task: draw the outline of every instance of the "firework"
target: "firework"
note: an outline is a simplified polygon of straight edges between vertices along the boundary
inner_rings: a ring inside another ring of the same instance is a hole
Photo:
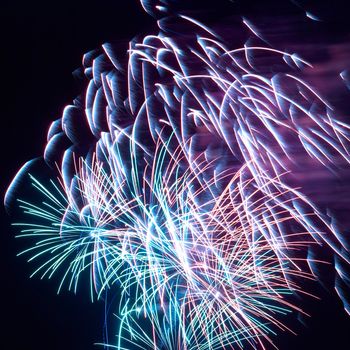
[[[295,291],[302,292],[293,277],[313,278],[309,273],[303,272],[298,261],[290,251],[297,251],[309,243],[307,231],[299,231],[297,239],[280,231],[292,222],[308,228],[304,217],[289,209],[288,204],[293,198],[283,199],[287,193],[301,201],[298,192],[287,189],[266,195],[262,188],[251,188],[251,180],[243,180],[242,175],[246,166],[234,174],[222,173],[216,178],[202,184],[197,180],[210,165],[198,169],[184,168],[182,152],[169,152],[168,143],[157,147],[151,163],[137,164],[136,158],[131,160],[130,174],[121,171],[123,163],[116,143],[104,151],[109,162],[101,163],[92,157],[90,165],[81,159],[75,181],[77,193],[74,198],[52,182],[49,189],[32,177],[32,184],[46,197],[39,206],[21,201],[21,208],[32,217],[37,217],[40,224],[18,224],[25,227],[20,237],[33,238],[38,242],[21,254],[32,254],[30,260],[46,259],[33,273],[51,278],[54,274],[61,274],[59,290],[66,284],[76,291],[81,274],[88,270],[92,298],[102,296],[105,289],[121,289],[119,313],[120,325],[117,348],[125,348],[124,341],[140,346],[164,347],[172,349],[196,348],[219,349],[225,347],[240,348],[247,342],[253,347],[259,344],[263,347],[263,339],[270,341],[269,335],[273,328],[286,328],[273,316],[299,309],[284,297]],[[210,192],[214,182],[225,179],[228,183],[219,196]],[[146,334],[134,324],[142,318],[151,325],[152,333]],[[264,179],[266,183],[278,183],[277,179]],[[135,329],[130,331],[132,323]]]
[[[89,81],[84,102],[80,99],[66,108],[62,118],[52,123],[44,156],[48,165],[58,164],[59,177],[46,185],[30,174],[32,184],[42,198],[40,203],[18,200],[28,220],[17,224],[23,229],[20,236],[36,242],[22,253],[39,262],[33,274],[45,277],[60,276],[58,291],[65,287],[76,292],[87,274],[91,298],[102,298],[105,293],[120,293],[115,321],[118,325],[117,340],[104,346],[119,349],[264,349],[273,342],[272,335],[287,328],[282,317],[291,312],[304,312],[292,302],[294,294],[309,295],[302,284],[317,277],[312,266],[319,261],[309,253],[312,246],[323,246],[335,255],[340,278],[347,279],[340,266],[348,261],[345,243],[332,220],[303,190],[293,176],[303,164],[320,167],[327,172],[336,172],[340,164],[349,164],[349,127],[335,118],[334,108],[312,87],[296,73],[312,65],[294,53],[283,52],[267,45],[252,23],[243,18],[243,24],[258,45],[249,40],[241,47],[233,48],[212,29],[191,17],[179,14],[175,22],[168,17],[159,20],[159,33],[131,41],[126,62],[118,61],[114,45],[105,44],[101,51],[85,54],[83,64]],[[29,164],[21,170],[8,191],[7,198],[11,198],[21,177],[28,173]],[[154,13],[151,2],[142,2],[146,10],[157,15],[169,11],[158,4]],[[277,74],[267,68],[273,65]]]

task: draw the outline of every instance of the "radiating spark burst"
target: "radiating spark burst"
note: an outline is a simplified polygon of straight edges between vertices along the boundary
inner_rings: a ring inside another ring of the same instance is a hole
[[[155,348],[184,349],[214,349],[264,346],[264,340],[273,343],[269,336],[274,330],[287,328],[275,316],[299,309],[285,298],[295,292],[303,292],[294,280],[296,275],[300,278],[312,278],[311,274],[303,270],[301,260],[290,254],[310,244],[308,225],[304,216],[289,210],[288,203],[295,199],[302,200],[298,193],[287,188],[282,191],[267,194],[260,188],[249,189],[252,181],[241,178],[246,166],[234,174],[222,173],[219,178],[200,183],[199,178],[212,164],[184,169],[182,147],[171,153],[168,147],[171,137],[166,144],[158,145],[151,164],[139,167],[133,153],[130,174],[123,173],[118,143],[103,151],[108,162],[102,163],[93,156],[90,164],[80,158],[75,182],[79,195],[66,197],[58,187],[51,182],[52,192],[32,177],[33,184],[46,198],[40,206],[22,202],[21,207],[32,216],[37,216],[48,224],[32,225],[20,236],[36,238],[37,244],[22,253],[32,253],[31,261],[46,255],[47,259],[34,273],[49,277],[62,272],[59,291],[65,283],[76,291],[81,274],[89,269],[91,278],[91,296],[101,297],[102,291],[116,285],[121,289],[119,313],[120,324],[117,349],[129,348],[123,343]],[[218,197],[210,192],[213,182],[226,180],[227,185]],[[282,234],[281,227],[288,227],[292,221],[305,230],[292,234]],[[143,319],[151,325],[151,334],[144,333],[137,323]],[[265,179],[265,184],[274,182],[283,189],[283,184],[276,179]],[[283,199],[287,193],[293,196],[287,200]]]
[[[241,48],[231,50],[215,31],[194,19],[183,15],[177,17],[184,34],[174,33],[168,20],[159,20],[160,33],[131,43],[125,68],[116,59],[113,45],[105,44],[102,53],[91,53],[84,57],[85,73],[90,80],[84,105],[79,101],[65,109],[63,117],[51,125],[45,155],[47,163],[61,162],[59,186],[53,181],[47,187],[31,175],[32,183],[44,199],[41,204],[21,200],[21,207],[32,219],[18,225],[24,227],[21,236],[37,240],[33,246],[22,253],[31,255],[30,260],[39,260],[39,267],[32,273],[45,277],[61,274],[58,292],[65,286],[77,292],[83,273],[90,275],[90,298],[101,298],[104,292],[120,290],[117,341],[111,348],[124,349],[264,349],[273,344],[272,334],[288,328],[283,322],[283,314],[295,311],[302,312],[291,300],[294,293],[310,294],[301,287],[305,279],[314,279],[313,265],[317,260],[307,253],[312,244],[327,245],[337,256],[336,270],[344,280],[341,264],[348,261],[347,246],[331,220],[293,181],[292,175],[301,161],[312,167],[317,163],[335,173],[338,164],[349,164],[349,126],[335,119],[333,107],[294,72],[312,66],[297,55],[261,45],[246,44]],[[252,23],[244,18],[243,22],[255,37],[261,37]],[[73,145],[67,149],[61,145],[68,138]],[[9,198],[17,183],[16,178],[8,193]],[[277,75],[267,68],[272,65],[278,70]],[[26,166],[19,174],[29,172]]]

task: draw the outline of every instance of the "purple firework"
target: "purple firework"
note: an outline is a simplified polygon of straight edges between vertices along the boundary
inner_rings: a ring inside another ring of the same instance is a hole
[[[316,265],[323,262],[317,255],[322,249],[335,258],[337,281],[348,281],[344,266],[349,260],[348,248],[335,216],[325,209],[306,187],[310,170],[315,174],[312,180],[329,179],[350,163],[349,143],[350,127],[337,116],[337,111],[308,80],[314,69],[312,63],[291,50],[282,50],[269,39],[250,18],[240,18],[240,36],[221,25],[198,20],[192,6],[174,1],[141,1],[143,8],[158,19],[158,32],[131,40],[126,56],[116,44],[104,44],[101,49],[86,54],[83,59],[84,72],[89,82],[85,94],[64,109],[63,116],[51,124],[44,156],[46,163],[57,170],[57,179],[46,186],[31,174],[31,182],[44,199],[41,204],[20,200],[23,211],[38,222],[34,224],[19,223],[23,228],[21,236],[34,238],[37,243],[23,252],[40,261],[35,273],[43,277],[61,273],[59,290],[65,286],[76,291],[84,273],[89,272],[91,298],[102,298],[105,292],[120,294],[117,316],[118,331],[116,341],[105,346],[117,349],[265,349],[273,342],[272,333],[289,328],[283,323],[283,314],[295,311],[305,313],[293,301],[293,294],[308,295],[306,281],[318,278]],[[22,167],[7,192],[7,202],[16,194],[20,179],[30,171],[33,161]],[[336,289],[344,304],[346,311],[350,312],[345,294],[336,284]]]

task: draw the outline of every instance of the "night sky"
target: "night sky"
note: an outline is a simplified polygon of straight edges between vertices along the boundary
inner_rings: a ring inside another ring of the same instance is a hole
[[[125,43],[137,33],[151,31],[154,26],[154,20],[144,13],[137,0],[117,0],[26,1],[22,0],[14,1],[2,0],[0,4],[0,30],[2,55],[1,74],[6,76],[2,80],[1,135],[0,192],[2,196],[17,170],[27,161],[42,154],[46,140],[46,133],[51,121],[60,117],[64,106],[70,103],[81,91],[83,84],[71,73],[80,66],[82,55],[109,40],[118,41]],[[10,226],[10,219],[1,205],[1,288],[2,296],[0,349],[49,350],[76,350],[103,349],[92,344],[102,340],[102,327],[104,319],[104,302],[91,303],[88,294],[82,291],[75,295],[66,291],[56,296],[57,281],[29,279],[33,266],[26,263],[25,258],[15,257],[21,246],[14,238],[14,233]],[[294,326],[299,335],[284,334],[275,339],[280,349],[295,350],[350,349],[350,318],[346,315],[334,293],[319,289],[322,301],[310,300],[306,309],[313,316]],[[327,40],[350,36],[350,26],[346,19],[345,2],[316,0],[312,2],[299,2],[327,19],[322,25],[327,34]],[[289,11],[301,11],[296,7],[291,6],[287,1],[271,2],[242,0],[232,7],[233,11],[251,13],[272,13],[277,16]]]

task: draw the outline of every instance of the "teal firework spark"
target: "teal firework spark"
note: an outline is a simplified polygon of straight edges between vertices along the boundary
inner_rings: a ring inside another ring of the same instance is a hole
[[[103,150],[106,163],[98,161],[94,155],[89,163],[79,158],[74,184],[75,198],[67,196],[65,191],[53,181],[46,188],[32,176],[32,184],[45,198],[39,206],[20,200],[23,211],[41,224],[16,224],[25,227],[19,237],[35,239],[36,243],[20,254],[31,254],[30,260],[43,261],[33,274],[50,278],[55,274],[60,276],[59,292],[65,284],[76,292],[82,274],[86,272],[90,277],[91,298],[103,296],[103,291],[119,289],[121,296],[117,316],[119,327],[116,349],[140,348],[207,349],[237,348],[263,346],[264,341],[271,342],[270,335],[286,327],[275,317],[300,309],[288,301],[287,296],[300,289],[293,277],[308,278],[313,277],[299,267],[299,261],[290,254],[308,244],[307,222],[303,216],[290,210],[289,202],[303,199],[296,190],[288,189],[277,179],[263,179],[280,187],[280,191],[266,195],[263,190],[252,185],[252,179],[243,179],[244,168],[234,174],[222,173],[213,180],[202,177],[212,164],[186,169],[181,146],[174,151],[169,148],[171,138],[165,143],[159,143],[150,163],[145,158],[141,164],[137,158],[137,146],[130,140],[130,166],[130,172],[125,172],[118,142]],[[304,231],[298,232],[298,239],[279,231],[291,224],[297,222]],[[211,192],[214,181],[225,182],[220,196]],[[241,197],[249,191],[250,196]],[[291,197],[285,200],[287,192]]]

